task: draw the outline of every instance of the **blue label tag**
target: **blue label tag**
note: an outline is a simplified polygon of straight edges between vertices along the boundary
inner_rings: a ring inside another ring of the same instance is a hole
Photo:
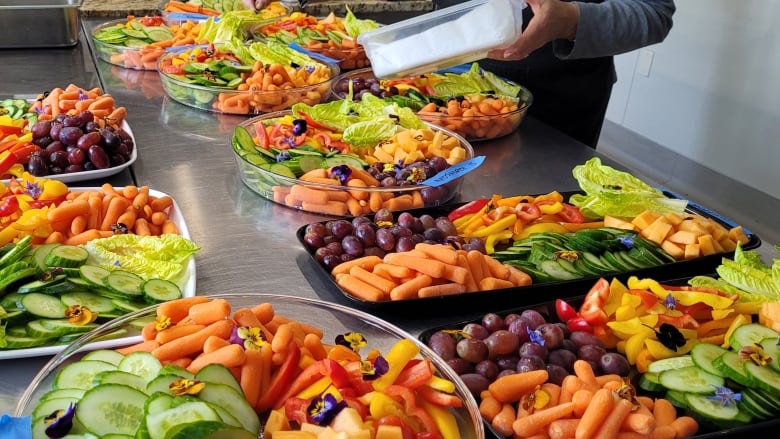
[[[478,156],[471,159],[463,161],[444,170],[438,173],[434,176],[420,183],[433,187],[438,187],[463,176],[480,166],[485,161],[485,156]]]
[[[194,13],[173,12],[168,14],[167,18],[171,20],[182,21],[186,20],[195,21],[200,21],[205,20],[211,16],[209,16],[204,14]]]

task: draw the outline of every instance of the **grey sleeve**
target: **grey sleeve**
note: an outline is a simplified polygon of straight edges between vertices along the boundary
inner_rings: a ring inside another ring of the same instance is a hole
[[[666,37],[672,26],[672,16],[675,11],[674,0],[607,0],[601,3],[586,3],[578,2],[580,16],[575,41],[555,40],[553,46],[555,55],[562,59],[589,58],[614,55],[634,50],[652,44],[660,42]]]

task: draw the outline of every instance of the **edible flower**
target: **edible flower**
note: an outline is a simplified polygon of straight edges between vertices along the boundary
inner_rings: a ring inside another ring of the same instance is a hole
[[[57,275],[61,274],[63,271],[62,267],[55,267],[48,271],[47,271],[41,275],[40,280],[43,281],[47,281],[51,279]]]
[[[129,232],[129,228],[123,223],[116,223],[110,225],[112,233],[117,234],[126,234]]]
[[[715,386],[715,395],[707,396],[707,399],[719,402],[721,406],[725,407],[736,403],[741,400],[741,393],[737,393],[733,391],[727,387],[723,386]]]
[[[632,405],[634,408],[638,408],[640,403],[637,399],[637,395],[635,387],[631,383],[629,377],[623,377],[620,387],[615,392],[618,397],[632,402]]]
[[[297,136],[302,134],[306,132],[307,130],[307,124],[306,120],[302,119],[294,119],[293,124],[292,133]]]
[[[561,251],[555,252],[555,256],[558,258],[567,260],[573,262],[577,261],[579,258],[579,252],[572,250],[564,250],[566,251]]]
[[[91,323],[95,321],[98,315],[96,312],[91,311],[88,307],[81,305],[72,305],[67,308],[65,315],[69,322],[75,325],[82,326]]]
[[[765,366],[772,362],[772,357],[766,353],[763,349],[760,344],[755,343],[752,345],[743,346],[738,352],[740,360],[746,361],[750,360],[757,365],[761,366]]]
[[[230,338],[230,343],[242,345],[247,350],[259,350],[267,341],[263,332],[259,327],[251,327],[242,326],[234,328]]]
[[[332,176],[338,178],[341,184],[344,185],[347,183],[352,172],[352,169],[347,165],[339,165],[331,168],[331,172]]]
[[[321,397],[314,398],[309,405],[307,409],[307,416],[312,423],[321,426],[325,426],[329,425],[338,413],[347,406],[346,401],[337,401],[335,397],[329,393]]]
[[[205,387],[206,383],[195,379],[186,379],[182,378],[174,381],[168,386],[174,396],[189,395],[197,395]]]
[[[345,346],[357,353],[359,353],[360,349],[367,346],[367,342],[365,338],[361,333],[357,332],[350,332],[338,335],[335,340],[335,343],[341,345]]]
[[[446,333],[447,333],[455,338],[456,342],[462,340],[462,339],[471,338],[469,334],[462,330],[458,329],[446,329],[442,331]]]
[[[34,199],[36,199],[42,194],[43,190],[40,184],[36,181],[37,182],[25,181],[25,188],[24,193],[28,195]]]
[[[375,380],[385,374],[389,369],[389,364],[385,358],[380,355],[375,358],[373,362],[369,360],[363,360],[360,364],[360,369],[363,379],[367,381]]]
[[[527,328],[527,333],[528,331],[530,341],[534,343],[536,343],[544,347],[545,341],[540,331]]]
[[[283,162],[291,159],[291,155],[286,150],[282,150],[277,154],[276,159],[277,162]]]
[[[72,429],[76,406],[71,402],[66,410],[61,410],[63,409],[56,410],[44,418],[44,422],[47,426],[45,430],[46,435],[51,438],[61,438],[67,435],[70,431]]]
[[[664,301],[664,306],[669,310],[675,310],[677,301],[671,293],[668,293]]]
[[[617,239],[622,245],[628,249],[630,249],[634,247],[634,239],[632,236],[628,235],[623,235],[625,236],[619,236]]]
[[[677,351],[677,348],[684,346],[686,342],[683,334],[674,326],[668,323],[662,323],[658,330],[649,326],[645,325],[646,326],[654,331],[660,343],[667,348],[675,352]]]
[[[534,391],[530,393],[523,398],[522,404],[522,408],[526,410],[529,413],[533,413],[537,409],[542,409],[548,405],[550,401],[550,394],[546,391],[541,389],[541,386],[537,385]]]
[[[171,326],[172,324],[170,317],[166,316],[162,315],[164,316],[159,316],[155,318],[155,328],[157,331],[161,331]]]
[[[420,182],[426,179],[426,175],[423,169],[419,167],[416,167],[412,168],[409,176],[407,177],[407,181],[408,181],[415,184]]]

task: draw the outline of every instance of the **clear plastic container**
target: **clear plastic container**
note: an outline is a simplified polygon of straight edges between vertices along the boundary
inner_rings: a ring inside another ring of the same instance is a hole
[[[381,78],[413,76],[483,59],[491,49],[504,47],[515,41],[521,33],[523,0],[472,0],[461,4],[445,8],[361,34],[358,38],[358,43],[364,46],[375,74]]]

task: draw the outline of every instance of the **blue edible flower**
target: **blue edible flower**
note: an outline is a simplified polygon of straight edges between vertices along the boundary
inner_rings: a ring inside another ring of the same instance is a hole
[[[528,331],[530,341],[538,344],[544,347],[545,341],[540,331],[527,328],[527,333]]]
[[[340,165],[332,168],[331,171],[332,176],[337,177],[342,185],[346,184],[353,170],[347,165]]]
[[[664,301],[664,305],[667,309],[671,310],[675,310],[677,301],[676,300],[673,296],[672,293],[668,293]]]
[[[741,393],[737,393],[733,391],[727,387],[723,386],[715,386],[715,395],[706,396],[708,400],[719,401],[721,406],[725,407],[736,403],[741,400]]]
[[[283,162],[291,159],[291,155],[286,151],[281,151],[277,154],[276,158],[276,162]]]
[[[322,397],[318,397],[313,399],[307,409],[307,419],[314,424],[321,426],[325,426],[329,425],[338,413],[347,406],[346,401],[337,401],[335,397],[329,393]]]
[[[625,236],[619,236],[617,239],[622,245],[628,249],[630,249],[634,247],[634,237],[627,235],[623,235]]]
[[[46,435],[51,438],[61,438],[67,435],[73,427],[73,418],[75,414],[75,410],[76,406],[71,402],[69,406],[66,410],[56,410],[44,418],[44,423],[48,425],[45,430]]]

